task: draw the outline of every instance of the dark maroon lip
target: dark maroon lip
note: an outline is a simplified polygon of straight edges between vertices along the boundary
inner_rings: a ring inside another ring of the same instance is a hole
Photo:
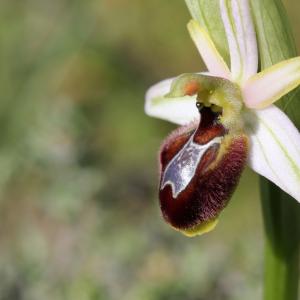
[[[245,135],[231,136],[227,129],[219,122],[220,113],[215,113],[209,108],[205,107],[201,107],[201,120],[197,128],[192,131],[175,131],[163,146],[160,155],[161,169],[160,188],[159,192],[160,204],[163,216],[167,222],[177,229],[188,229],[215,219],[227,204],[237,184],[246,162],[248,149],[248,140]],[[204,149],[199,160],[195,159],[193,151],[199,151],[200,147]],[[228,137],[226,142],[228,144],[220,150],[224,141],[224,137]],[[186,180],[186,170],[190,177]],[[184,186],[181,181],[187,181]]]

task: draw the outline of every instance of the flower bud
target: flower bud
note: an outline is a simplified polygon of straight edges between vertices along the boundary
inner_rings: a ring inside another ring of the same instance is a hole
[[[212,230],[216,224],[218,216],[227,204],[236,187],[247,160],[248,148],[248,137],[241,132],[232,131],[224,126],[220,121],[221,112],[210,107],[201,107],[201,116],[199,124],[182,127],[172,133],[166,140],[162,146],[160,153],[161,174],[159,190],[160,207],[164,218],[171,226],[189,236],[193,236]]]

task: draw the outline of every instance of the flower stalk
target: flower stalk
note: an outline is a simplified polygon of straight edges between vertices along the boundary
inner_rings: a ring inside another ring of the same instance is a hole
[[[262,208],[265,234],[266,238],[265,242],[264,283],[264,300],[297,300],[299,291],[299,274],[300,220],[300,212],[299,205],[287,194],[270,182],[263,178],[260,178]],[[261,68],[264,69],[280,61],[296,56],[297,52],[292,34],[285,11],[281,0],[252,0],[252,5],[260,53]],[[300,99],[299,88],[284,97],[277,103],[293,121],[299,131],[300,127],[300,115],[299,111]],[[282,51],[277,51],[279,46]]]
[[[270,182],[261,178],[261,190],[262,206],[264,221],[265,234],[266,238],[265,243],[265,260],[264,265],[265,269],[264,276],[264,300],[298,300],[299,257],[299,238],[300,234],[299,225],[299,205],[290,197]]]

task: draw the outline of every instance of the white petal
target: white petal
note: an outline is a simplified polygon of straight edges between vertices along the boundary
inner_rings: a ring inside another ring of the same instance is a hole
[[[253,112],[256,122],[252,118],[247,127],[249,136],[251,140],[249,162],[250,166],[258,173],[267,178],[293,197],[300,202],[300,134],[288,117],[278,108],[273,105],[266,109]]]
[[[171,78],[160,82],[153,86],[147,91],[146,96],[145,111],[148,115],[169,121],[178,124],[183,125],[187,124],[196,119],[200,117],[195,105],[196,103],[196,96],[189,96],[174,98],[168,98],[163,96],[170,92],[171,82],[176,78]]]
[[[221,14],[225,29],[229,46],[231,62],[231,69],[233,80],[236,81],[242,85],[249,78],[257,72],[258,62],[258,58],[256,37],[255,33],[248,0],[220,0],[220,4]]]
[[[221,55],[220,55],[213,42],[206,30],[198,25],[197,21],[191,20],[188,25],[188,29],[191,36],[203,60],[207,67],[207,68],[211,75],[225,78],[231,80],[231,75],[227,65]]]
[[[279,63],[257,74],[250,78],[248,82],[244,85],[243,92],[244,100],[247,106],[251,108],[264,108],[268,106],[278,100],[284,95],[292,90],[300,84],[300,57],[296,57]]]

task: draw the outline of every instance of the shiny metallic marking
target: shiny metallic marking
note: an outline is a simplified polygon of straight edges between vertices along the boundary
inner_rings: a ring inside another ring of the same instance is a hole
[[[182,192],[188,185],[195,175],[196,170],[201,159],[204,154],[211,146],[216,144],[221,143],[222,137],[216,137],[203,146],[193,142],[194,134],[193,134],[185,145],[174,157],[168,164],[164,172],[161,184],[161,190],[163,190],[165,186],[169,184],[171,186],[173,199],[176,199],[180,192]]]

